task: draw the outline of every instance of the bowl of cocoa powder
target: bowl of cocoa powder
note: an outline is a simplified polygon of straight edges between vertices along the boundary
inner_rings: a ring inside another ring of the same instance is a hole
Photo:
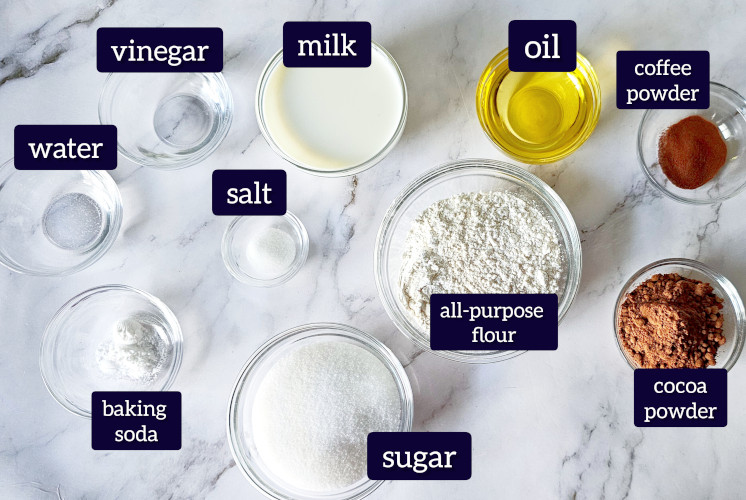
[[[617,300],[614,315],[615,335],[620,351],[632,368],[731,368],[740,356],[746,335],[746,311],[737,290],[727,278],[697,261],[686,259],[664,259],[646,266],[634,274],[623,287]]]
[[[639,126],[637,142],[638,157],[643,170],[649,181],[664,194],[680,202],[698,204],[717,203],[734,196],[746,188],[746,100],[737,92],[721,84],[710,82],[710,105],[708,109],[655,109],[646,111]]]

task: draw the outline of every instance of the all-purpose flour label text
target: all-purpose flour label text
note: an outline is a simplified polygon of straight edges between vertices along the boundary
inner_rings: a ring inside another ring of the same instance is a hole
[[[430,342],[432,350],[555,350],[558,346],[558,300],[556,294],[432,294],[430,300]]]

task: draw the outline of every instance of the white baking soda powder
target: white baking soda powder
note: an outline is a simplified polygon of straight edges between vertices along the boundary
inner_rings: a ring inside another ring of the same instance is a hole
[[[366,478],[367,434],[376,431],[390,432],[399,430],[402,408],[397,384],[391,372],[378,357],[361,347],[345,342],[332,340],[312,342],[287,353],[274,363],[260,383],[246,427],[254,440],[259,456],[272,473],[295,488],[319,492],[331,492],[346,488]]]

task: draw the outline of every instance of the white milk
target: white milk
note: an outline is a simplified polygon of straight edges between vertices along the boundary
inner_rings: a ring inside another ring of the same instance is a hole
[[[404,86],[395,64],[373,44],[371,66],[367,68],[287,68],[281,63],[277,64],[268,77],[262,101],[265,124],[270,136],[283,152],[297,163],[317,170],[339,170],[356,166],[370,159],[382,150],[395,135],[402,117],[404,105]]]

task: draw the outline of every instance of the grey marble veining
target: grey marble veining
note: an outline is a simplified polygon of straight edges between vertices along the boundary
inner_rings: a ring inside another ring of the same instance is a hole
[[[637,429],[632,422],[632,372],[617,350],[612,331],[612,308],[621,285],[637,268],[660,258],[679,256],[699,259],[726,274],[740,290],[746,290],[745,195],[713,206],[687,206],[665,198],[646,182],[636,160],[635,137],[642,112],[615,109],[615,52],[624,49],[710,49],[712,79],[746,93],[744,1],[714,2],[625,0],[603,4],[588,2],[393,1],[370,2],[216,1],[147,2],[143,0],[6,0],[0,4],[0,162],[12,156],[13,126],[24,123],[97,123],[97,98],[105,77],[95,70],[95,30],[104,26],[220,26],[225,34],[225,75],[235,100],[234,124],[220,148],[205,162],[182,171],[160,172],[121,161],[113,176],[121,189],[125,212],[122,230],[112,249],[91,268],[68,278],[36,278],[0,271],[0,498],[263,498],[242,476],[231,458],[225,432],[226,410],[233,382],[244,362],[263,341],[287,328],[314,321],[339,321],[368,331],[391,347],[406,367],[415,391],[415,430],[466,430],[475,437],[473,478],[465,482],[405,482],[386,484],[370,498],[560,498],[565,499],[740,498],[746,488],[742,465],[746,456],[746,374],[741,361],[729,374],[729,424],[723,429]],[[528,168],[549,183],[567,203],[582,235],[584,266],[580,293],[560,328],[560,348],[555,352],[536,352],[490,366],[461,365],[421,351],[399,333],[384,312],[375,287],[372,261],[376,232],[389,203],[407,183],[426,170],[451,159],[473,157],[506,159],[481,132],[474,108],[475,83],[488,61],[507,44],[507,22],[518,19],[567,18],[578,22],[578,49],[591,61],[601,80],[603,107],[597,130],[579,151],[557,164]],[[164,300],[179,317],[185,336],[185,358],[174,388],[184,396],[183,447],[179,452],[95,452],[90,449],[90,423],[63,410],[45,390],[38,369],[39,342],[46,322],[64,301],[84,290],[105,283],[124,283],[146,290]],[[261,137],[254,115],[254,91],[263,66],[280,46],[284,20],[370,20],[374,38],[393,54],[406,77],[410,98],[408,123],[400,143],[381,164],[355,177],[333,179],[311,177],[282,162]],[[211,216],[209,183],[212,169],[286,167],[289,181],[289,208],[305,223],[312,243],[307,264],[293,280],[275,289],[255,289],[233,281],[220,260],[220,238],[230,219]]]

